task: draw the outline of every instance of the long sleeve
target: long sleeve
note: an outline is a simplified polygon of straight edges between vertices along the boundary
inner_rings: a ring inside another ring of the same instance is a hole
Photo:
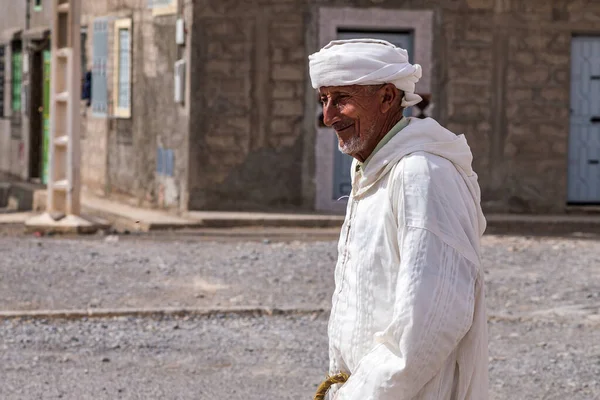
[[[360,360],[348,381],[339,389],[337,400],[406,400],[415,398],[430,380],[436,376],[469,329],[473,320],[476,272],[476,266],[438,236],[425,228],[406,226],[399,226],[398,242],[401,258],[398,277],[395,288],[396,298],[391,323],[382,331],[375,333],[373,340],[373,349]]]

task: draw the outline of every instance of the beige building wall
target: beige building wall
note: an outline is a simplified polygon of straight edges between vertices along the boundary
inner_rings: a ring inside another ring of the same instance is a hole
[[[84,1],[82,23],[88,27],[88,68],[92,68],[93,40],[92,22],[97,18],[109,16],[109,53],[107,77],[108,85],[109,111],[106,117],[94,116],[88,107],[83,122],[84,138],[82,144],[82,176],[84,184],[95,193],[129,200],[138,205],[179,209],[187,209],[187,170],[188,150],[187,146],[189,102],[177,105],[174,101],[174,63],[186,57],[186,47],[175,44],[175,26],[178,15],[188,16],[186,22],[191,26],[191,4],[175,3],[179,6],[159,15],[148,8],[146,0],[111,1],[101,2]],[[115,20],[129,17],[132,26],[131,117],[118,116],[113,103],[115,70]],[[174,162],[172,175],[166,176],[157,172],[157,153],[159,148],[172,151]],[[192,39],[187,35],[187,47]]]

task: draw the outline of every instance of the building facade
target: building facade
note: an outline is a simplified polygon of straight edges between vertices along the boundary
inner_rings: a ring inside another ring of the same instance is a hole
[[[474,167],[480,178],[483,206],[487,212],[562,213],[575,206],[600,203],[599,147],[600,85],[600,2],[583,0],[531,1],[501,0],[370,0],[204,1],[195,2],[192,94],[199,104],[190,117],[196,132],[192,142],[202,157],[191,158],[192,170],[211,172],[194,174],[190,184],[190,205],[201,208],[235,208],[239,203],[250,209],[258,205],[284,205],[336,211],[344,209],[343,201],[337,201],[339,194],[348,188],[341,159],[333,144],[332,132],[319,126],[317,99],[308,79],[307,56],[331,40],[340,37],[386,35],[401,43],[408,35],[414,61],[423,65],[424,75],[416,90],[431,102],[425,111],[457,134],[465,133],[474,153]]]
[[[115,0],[101,1],[83,0],[82,25],[87,27],[88,36],[86,46],[88,61],[85,70],[91,78],[91,100],[83,106],[82,131],[82,180],[87,189],[99,194],[133,201],[135,205],[183,210],[188,209],[188,197],[189,111],[192,105],[186,97],[190,91],[185,88],[189,71],[186,67],[192,34],[190,36],[192,2],[172,0]],[[180,41],[176,41],[178,21],[188,32],[180,31]],[[175,99],[176,81],[180,99]]]
[[[423,65],[423,76],[416,89],[426,100],[406,113],[418,116],[431,116],[457,134],[465,133],[474,154],[474,167],[479,175],[485,212],[561,213],[600,202],[600,2],[585,0],[530,1],[500,0],[112,0],[102,1],[82,0],[82,65],[91,96],[82,96],[82,181],[87,190],[140,205],[178,210],[315,210],[323,212],[343,212],[349,185],[349,158],[337,152],[333,131],[322,125],[316,93],[310,86],[307,56],[334,39],[367,36],[384,38],[408,49],[413,62]],[[2,114],[0,118],[0,170],[28,179],[44,179],[44,128],[48,116],[44,114],[45,65],[49,24],[49,0],[30,0],[27,7],[3,0],[4,13],[0,18],[0,71],[4,71]]]
[[[186,87],[186,41],[191,37],[183,31],[182,42],[176,43],[177,19],[191,21],[191,6],[176,0],[115,0],[103,1],[81,0],[81,48],[82,77],[81,122],[81,176],[84,189],[102,196],[110,196],[142,206],[170,208],[177,210],[187,208],[187,164],[190,102],[184,97],[190,94]],[[46,183],[49,128],[50,58],[50,34],[52,0],[4,0],[0,26],[0,65],[3,103],[0,118],[0,171],[29,181]],[[176,78],[179,83],[179,99],[175,101]]]
[[[49,81],[49,0],[32,0],[20,2],[6,2],[2,6],[3,11],[0,17],[0,113],[0,171],[11,174],[23,179],[42,181],[47,167],[48,129],[48,109],[45,95],[44,88]]]

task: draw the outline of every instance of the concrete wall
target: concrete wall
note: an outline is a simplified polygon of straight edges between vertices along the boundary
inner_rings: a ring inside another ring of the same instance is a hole
[[[191,208],[222,209],[311,208],[314,203],[314,117],[314,103],[307,82],[307,54],[318,50],[318,7],[434,10],[432,77],[432,99],[435,105],[433,115],[454,132],[466,134],[475,156],[474,166],[480,177],[484,206],[488,212],[563,212],[566,204],[567,148],[569,128],[569,72],[570,40],[572,33],[600,34],[600,3],[578,0],[549,1],[473,0],[373,1],[361,0],[304,2],[299,0],[247,2],[222,2],[203,0],[195,9],[192,88],[194,109],[191,126],[190,201]]]
[[[84,4],[82,23],[88,25],[88,49],[90,68],[92,60],[92,19],[99,17],[132,18],[133,23],[132,44],[133,48],[132,91],[132,118],[99,118],[91,115],[91,109],[87,110],[84,119],[85,138],[82,144],[82,177],[84,185],[100,194],[111,195],[124,195],[132,197],[138,205],[186,209],[187,165],[188,102],[184,106],[175,104],[173,100],[174,84],[174,62],[185,56],[185,49],[175,44],[175,29],[176,15],[154,16],[148,8],[146,0],[113,0],[105,2],[86,0]],[[156,155],[158,147],[174,150],[174,176],[163,176],[156,173]],[[112,57],[109,57],[108,72],[109,94],[111,98],[114,67]],[[113,35],[109,33],[109,49],[114,48]],[[185,12],[191,16],[191,5]]]
[[[0,4],[2,11],[0,14],[0,32],[14,28],[25,28],[26,14],[26,6],[24,1],[2,0]]]
[[[51,23],[52,17],[52,0],[41,0],[41,10],[38,11],[34,8],[35,0],[28,0],[30,3],[30,24],[29,28],[45,27],[49,27]]]
[[[303,195],[302,182],[304,132],[303,128],[306,50],[304,46],[305,12],[298,1],[233,2],[200,1],[195,5],[192,57],[193,72],[191,85],[193,110],[191,117],[190,144],[190,209],[297,209],[302,206]]]

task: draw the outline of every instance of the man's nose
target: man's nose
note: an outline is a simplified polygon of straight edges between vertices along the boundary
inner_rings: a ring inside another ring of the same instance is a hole
[[[323,121],[325,125],[329,127],[339,120],[339,109],[330,103],[328,102],[323,105]]]

